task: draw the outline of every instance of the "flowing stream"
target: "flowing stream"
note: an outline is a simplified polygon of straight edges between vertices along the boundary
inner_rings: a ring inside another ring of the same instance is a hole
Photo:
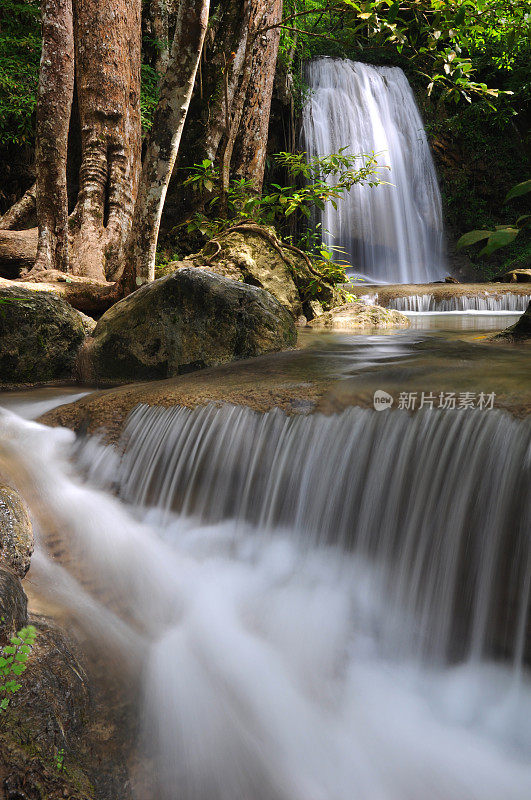
[[[391,184],[374,187],[357,185],[339,202],[337,210],[329,203],[322,215],[323,239],[328,246],[342,248],[343,258],[353,266],[354,273],[375,282],[422,283],[442,279],[445,274],[441,201],[435,170],[423,125],[411,88],[403,71],[396,67],[377,67],[346,60],[319,58],[309,63],[306,75],[311,90],[303,114],[302,145],[310,157],[328,155],[346,147],[346,153],[359,154],[377,153],[381,179]]]
[[[531,795],[531,707],[529,613],[531,570],[531,426],[501,410],[384,412],[351,406],[341,413],[289,416],[277,409],[262,415],[240,406],[209,406],[196,409],[136,407],[116,446],[28,421],[12,411],[0,410],[0,469],[24,490],[31,504],[38,539],[29,579],[31,593],[68,610],[98,642],[118,642],[121,656],[143,675],[141,753],[155,758],[157,782],[146,797],[187,800],[527,800]],[[361,363],[368,362],[361,341],[376,352],[370,337],[351,337]],[[396,370],[391,338],[380,356]],[[401,338],[400,351],[405,359],[408,339]]]

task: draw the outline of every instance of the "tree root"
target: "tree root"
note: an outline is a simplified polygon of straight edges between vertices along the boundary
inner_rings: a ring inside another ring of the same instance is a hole
[[[270,243],[279,254],[288,267],[292,269],[292,264],[286,257],[282,251],[283,248],[291,251],[295,253],[304,260],[310,272],[321,280],[326,282],[325,276],[314,268],[308,255],[294,245],[288,244],[280,241],[266,230],[259,226],[251,223],[242,223],[229,227],[220,235],[224,235],[232,232],[245,231],[254,233],[260,236]],[[210,257],[206,263],[211,264],[213,260],[221,251],[221,246],[217,238],[215,237],[209,241],[218,245],[219,250]]]

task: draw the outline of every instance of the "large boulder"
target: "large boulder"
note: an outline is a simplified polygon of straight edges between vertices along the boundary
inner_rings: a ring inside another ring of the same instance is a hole
[[[306,303],[312,296],[312,286],[319,294],[319,299],[328,304],[333,301],[334,293],[332,286],[323,281],[316,281],[316,275],[311,272],[305,259],[278,239],[274,229],[256,225],[243,225],[237,228],[221,234],[207,244],[202,251],[183,260],[171,262],[164,269],[165,273],[192,266],[207,270],[243,283],[264,289],[274,296],[296,319],[304,313],[314,316]]]
[[[296,344],[296,331],[291,314],[266,291],[218,275],[210,271],[188,267],[144,286],[115,305],[101,317],[91,337],[87,341],[80,357],[80,366],[84,378],[101,383],[159,379],[287,348]]]
[[[312,320],[309,325],[315,328],[340,329],[407,328],[410,323],[405,315],[397,311],[358,301],[336,307]]]
[[[34,547],[33,531],[27,508],[17,491],[6,485],[0,485],[0,557],[19,577],[23,578],[29,569],[31,557]]]
[[[86,335],[85,325],[82,315],[60,298],[47,292],[34,291],[14,286],[1,286],[0,291],[0,386],[19,384],[32,384],[72,378],[77,352]]]

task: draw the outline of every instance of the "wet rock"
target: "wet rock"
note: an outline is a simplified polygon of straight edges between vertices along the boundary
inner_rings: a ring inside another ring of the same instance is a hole
[[[9,286],[0,288],[0,385],[43,383],[72,377],[77,352],[86,335],[83,321],[79,313],[60,298],[49,293]]]
[[[23,578],[29,569],[31,556],[34,548],[34,542],[32,526],[26,506],[17,491],[6,485],[0,485],[0,557],[19,577]]]
[[[0,777],[4,792],[0,796],[9,800],[109,800],[130,798],[130,792],[123,757],[110,764],[107,753],[115,757],[108,739],[106,711],[95,704],[94,689],[74,644],[55,624],[44,618],[36,616],[29,619],[37,630],[35,643],[28,661],[27,671],[20,678],[21,689],[14,696],[0,723]]]
[[[27,599],[18,576],[6,565],[0,561],[0,640],[4,645],[15,632],[19,630],[27,624]]]
[[[494,336],[492,340],[503,340],[516,343],[522,343],[531,339],[531,301],[526,310],[516,323]]]
[[[406,316],[397,311],[383,308],[378,306],[357,301],[334,308],[311,321],[308,325],[315,328],[342,329],[399,328],[405,328],[409,326],[409,321]]]
[[[102,316],[84,348],[80,358],[85,378],[101,383],[159,379],[287,348],[296,344],[296,329],[290,313],[266,291],[218,275],[210,271],[187,267],[144,286],[115,305]]]

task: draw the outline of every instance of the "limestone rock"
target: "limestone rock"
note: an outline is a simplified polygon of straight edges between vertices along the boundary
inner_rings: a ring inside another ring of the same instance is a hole
[[[144,286],[115,305],[102,316],[83,350],[80,359],[85,378],[101,383],[159,379],[287,348],[296,344],[296,329],[290,313],[266,291],[223,277],[207,270],[187,267]]]
[[[20,578],[24,577],[29,569],[31,556],[34,548],[34,543],[32,526],[27,509],[21,497],[15,490],[8,486],[0,485],[0,557]]]
[[[210,241],[201,252],[182,261],[172,262],[164,269],[173,271],[189,266],[208,270],[240,282],[265,289],[277,299],[297,319],[303,312],[303,302],[308,292],[308,287],[315,283],[315,277],[308,268],[306,261],[294,251],[282,246],[273,229],[262,226],[252,225],[222,234],[217,239],[218,244]],[[333,288],[324,282],[320,286],[320,301],[330,304],[333,298]],[[278,247],[273,246],[273,241],[278,242]]]
[[[0,385],[40,383],[72,377],[77,352],[85,337],[84,323],[80,314],[67,303],[58,297],[46,292],[33,291],[13,286],[0,288]]]
[[[406,316],[397,311],[358,301],[355,301],[332,309],[311,321],[308,325],[315,328],[342,329],[399,328],[405,328],[409,326],[409,321]]]
[[[525,268],[517,268],[508,271],[500,275],[493,279],[495,282],[510,283],[527,283],[531,282],[531,269]]]

